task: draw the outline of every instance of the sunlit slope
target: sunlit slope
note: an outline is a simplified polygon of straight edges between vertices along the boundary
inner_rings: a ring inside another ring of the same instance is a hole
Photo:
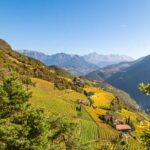
[[[94,147],[99,148],[104,146],[104,144],[108,146],[110,150],[114,150],[117,148],[117,144],[112,141],[119,139],[119,132],[109,125],[105,123],[99,119],[99,115],[106,114],[109,110],[111,101],[114,99],[114,95],[101,89],[93,87],[88,87],[84,89],[89,92],[94,92],[94,95],[90,97],[94,102],[93,106],[97,106],[94,110],[91,106],[86,106],[82,105],[82,107],[81,112],[76,111],[76,107],[77,105],[76,101],[79,100],[88,100],[86,96],[84,94],[76,92],[76,91],[68,89],[64,90],[59,90],[55,87],[53,83],[43,80],[35,78],[32,78],[32,81],[35,82],[36,86],[31,88],[32,94],[33,92],[33,96],[31,99],[31,104],[36,107],[38,108],[42,108],[45,110],[46,114],[55,113],[63,115],[79,123],[79,136],[82,143],[89,143],[93,149]],[[138,136],[140,136],[145,126],[141,126],[137,119],[139,117],[139,113],[137,112],[132,112],[128,110],[124,109],[120,110],[122,111],[118,111],[114,112],[117,117],[121,120],[131,116],[130,118],[133,122],[135,125],[136,130],[133,132]],[[141,149],[142,145],[136,140],[132,138],[128,138],[130,139],[127,139],[128,144],[131,150],[138,149],[136,150]],[[148,121],[144,120],[144,124],[149,123]],[[98,96],[96,97],[93,96]]]
[[[143,131],[149,128],[150,128],[150,122],[148,121],[149,119],[145,116],[142,115],[142,113],[136,112],[132,112],[128,110],[124,109],[123,108],[120,112],[116,111],[115,114],[121,121],[122,119],[122,122],[125,122],[126,118],[131,118],[129,119],[133,122],[135,129],[136,130],[132,132],[136,135],[136,137],[140,138],[141,134],[142,136]]]
[[[31,88],[32,93],[31,104],[36,107],[39,108],[43,108],[46,112],[47,114],[51,113],[55,113],[63,115],[67,117],[68,118],[73,119],[79,122],[80,128],[79,134],[81,141],[81,142],[85,143],[90,141],[94,141],[98,140],[98,128],[97,124],[96,124],[88,113],[83,107],[80,115],[79,115],[76,110],[76,101],[82,99],[87,100],[87,99],[84,95],[69,89],[65,90],[59,90],[54,87],[54,84],[47,81],[35,78],[32,78],[32,81],[36,83],[36,86]]]
[[[91,142],[93,144],[94,142],[99,140],[99,134],[98,130],[99,132],[99,127],[93,120],[93,119],[85,109],[86,108],[82,107],[82,115],[79,117],[81,118],[80,121],[81,127],[81,131],[80,138],[83,143]]]
[[[54,87],[53,83],[48,82],[40,79],[34,78],[31,80],[36,83],[36,86],[31,88],[32,93],[31,104],[36,107],[39,108],[45,108],[43,109],[47,112],[45,113],[58,113],[67,117],[72,118],[73,118],[79,121],[81,126],[80,137],[82,142],[90,142],[88,141],[94,142],[104,138],[106,140],[113,138],[113,134],[110,130],[110,129],[114,131],[115,133],[115,130],[114,130],[107,125],[103,124],[105,126],[100,127],[94,120],[93,116],[91,116],[90,112],[87,111],[87,108],[82,107],[82,111],[80,116],[78,118],[78,115],[75,108],[76,108],[76,100],[81,99],[82,99],[86,100],[87,98],[82,94],[76,92],[72,90],[58,90]]]
[[[84,89],[88,92],[94,92],[94,94],[95,95],[91,96],[92,101],[93,99],[94,104],[93,105],[98,107],[101,108],[99,107],[105,108],[109,108],[110,106],[110,104],[114,98],[115,98],[113,94],[97,88],[91,87],[93,88],[89,87]]]
[[[96,147],[100,147],[106,145],[110,148],[108,149],[115,149],[117,148],[117,144],[113,142],[111,142],[119,138],[119,132],[109,125],[105,123],[99,119],[99,115],[103,115],[111,112],[112,113],[109,109],[110,109],[110,105],[113,100],[116,97],[111,93],[107,92],[99,88],[91,87],[89,87],[84,89],[88,92],[92,92],[95,94],[90,97],[93,101],[93,106],[97,106],[93,109],[92,107],[86,106],[85,107],[86,110],[90,115],[93,119],[93,120],[98,126],[98,138],[99,142],[96,142]],[[129,118],[133,123],[135,127],[135,131],[133,131],[133,134],[136,135],[137,138],[141,138],[140,137],[143,131],[149,127],[149,121],[147,120],[145,115],[137,111],[137,112],[130,111],[124,108],[120,109],[122,110],[117,110],[114,112],[113,113],[118,119],[125,123],[126,119]],[[131,138],[127,138],[126,141],[130,150],[134,150],[135,149],[140,150],[141,148],[145,149],[144,148],[137,139],[130,137]]]
[[[58,90],[55,88],[53,83],[43,80],[35,78],[31,79],[36,83],[36,86],[31,88],[32,94],[32,96],[31,101],[32,105],[39,108],[43,108],[49,113],[59,113],[63,115],[65,115],[71,117],[75,117],[77,116],[76,109],[75,111],[76,104],[75,102],[79,99],[86,99],[86,97],[84,95],[69,89],[65,90]]]
[[[36,83],[36,86],[31,88],[32,94],[31,103],[34,107],[39,108],[43,108],[46,112],[46,114],[53,113],[57,113],[63,115],[67,117],[75,120],[79,122],[80,128],[79,134],[81,142],[86,143],[91,143],[92,147],[97,145],[103,139],[109,142],[113,137],[113,132],[117,133],[116,132],[116,131],[111,128],[107,125],[102,126],[100,127],[93,118],[87,110],[87,108],[83,107],[82,108],[81,114],[79,117],[76,108],[76,100],[81,99],[82,99],[86,100],[87,98],[82,94],[76,92],[72,90],[63,90],[61,91],[56,89],[52,83],[40,79],[34,78],[31,80]]]

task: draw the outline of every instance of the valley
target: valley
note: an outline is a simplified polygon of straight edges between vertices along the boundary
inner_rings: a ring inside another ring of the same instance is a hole
[[[104,81],[120,89],[125,91],[130,94],[131,97],[135,100],[142,110],[149,112],[150,103],[149,98],[149,97],[144,95],[143,93],[139,92],[138,85],[140,83],[145,83],[145,84],[150,82],[150,77],[149,79],[150,73],[150,69],[149,65],[150,61],[150,56],[148,55],[132,62],[126,62],[115,65],[112,65],[98,70],[90,73],[85,76],[88,79],[93,80],[97,80]]]
[[[150,0],[46,0],[0,0],[0,150],[150,150],[150,41]]]
[[[0,56],[1,62],[0,75],[2,80],[4,76],[10,76],[14,71],[26,88],[28,92],[32,92],[32,96],[29,101],[32,106],[37,109],[43,112],[43,115],[46,117],[56,114],[62,118],[65,117],[69,121],[76,123],[76,127],[78,130],[74,133],[79,139],[80,144],[87,147],[84,149],[91,150],[102,149],[106,148],[112,150],[127,148],[131,150],[135,150],[146,149],[145,145],[141,141],[141,136],[145,130],[147,130],[150,126],[150,119],[148,115],[140,111],[135,101],[131,99],[129,95],[124,92],[119,90],[108,84],[104,82],[92,81],[82,78],[77,77],[71,74],[65,70],[60,68],[56,66],[50,67],[46,66],[41,62],[31,58],[22,55],[14,51],[9,47],[5,48],[7,44],[2,41],[0,43]],[[129,126],[129,129],[124,129],[118,130],[117,125],[124,127],[122,125]]]

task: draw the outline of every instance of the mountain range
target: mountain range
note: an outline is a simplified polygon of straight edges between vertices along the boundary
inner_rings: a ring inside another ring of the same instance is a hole
[[[101,68],[111,65],[121,63],[119,62],[124,62],[133,61],[134,59],[126,55],[117,55],[113,54],[107,55],[101,55],[95,52],[91,53],[90,53],[86,55],[84,55],[84,59],[89,62],[98,66]]]
[[[85,76],[87,79],[94,80],[100,80],[104,81],[110,77],[114,74],[120,71],[122,71],[132,65],[134,62],[120,62],[122,63],[112,65],[102,68],[99,69],[95,71],[89,73]]]
[[[49,66],[53,65],[57,65],[66,69],[72,73],[78,76],[82,76],[87,74],[93,71],[97,70],[101,67],[103,67],[111,64],[115,64],[120,62],[133,61],[133,60],[131,57],[122,55],[100,55],[96,53],[91,53],[87,55],[82,56],[76,55],[71,55],[63,53],[59,53],[52,55],[47,55],[43,53],[35,51],[23,50],[16,50],[19,52],[25,55],[39,60],[45,64]]]
[[[142,82],[146,84],[149,83],[150,83],[150,55],[148,56],[147,56],[143,59],[142,60],[135,63],[129,67],[122,71],[116,73],[106,80],[109,83],[129,93],[130,93],[131,97],[135,99],[137,103],[141,106],[142,109],[145,109],[150,108],[150,98],[144,94],[140,92],[139,92],[138,88],[138,84]]]
[[[150,54],[149,56],[143,57],[139,59],[132,62],[126,62],[114,65],[109,66],[98,70],[90,73],[86,75],[86,78],[93,80],[102,80],[107,82],[116,87],[125,91],[131,95],[131,97],[135,99],[137,103],[141,106],[141,108],[145,110],[150,107],[150,100],[148,96],[146,96],[138,90],[138,84],[142,82],[145,83],[145,84],[150,82]]]
[[[39,60],[48,66],[55,65],[62,67],[69,71],[73,74],[77,75],[78,76],[85,75],[90,72],[98,69],[99,67],[94,64],[90,63],[86,61],[85,60],[82,56],[76,55],[71,55],[63,53],[59,53],[52,55],[47,55],[43,53],[34,51],[22,50],[17,51],[25,55]]]

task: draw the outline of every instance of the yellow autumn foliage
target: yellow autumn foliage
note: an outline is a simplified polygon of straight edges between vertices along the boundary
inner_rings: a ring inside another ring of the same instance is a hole
[[[109,108],[110,106],[110,104],[114,98],[114,95],[113,94],[98,88],[93,87],[91,88],[85,88],[85,91],[90,92],[94,92],[94,94],[95,95],[91,96],[91,100],[92,99],[94,103],[93,106],[101,107],[105,108]]]

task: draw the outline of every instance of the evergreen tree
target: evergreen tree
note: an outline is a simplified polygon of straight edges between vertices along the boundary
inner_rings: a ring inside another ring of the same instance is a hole
[[[78,137],[79,136],[78,129],[78,124],[71,121],[70,121],[64,117],[57,115],[52,115],[49,119],[49,132],[50,130],[49,138],[50,146],[49,150],[61,150],[59,149],[68,150],[87,150],[89,146],[89,145],[85,143],[81,143]]]
[[[150,84],[145,85],[144,83],[140,83],[138,87],[139,87],[139,89],[145,93],[145,94],[150,96]]]
[[[87,149],[87,144],[81,144],[78,138],[77,130],[78,126],[76,123],[72,122],[65,118],[57,115],[52,115],[48,118],[44,118],[43,110],[39,110],[35,109],[29,105],[28,101],[31,96],[31,93],[27,92],[25,87],[20,83],[15,75],[2,79],[2,83],[0,83],[0,149],[3,150],[58,150],[62,149],[71,150],[75,150],[79,149],[82,150]]]
[[[33,109],[28,103],[29,98],[31,97],[31,93],[27,93],[24,88],[22,84],[18,81],[16,76],[12,75],[14,76],[8,77],[3,79],[2,83],[0,86],[0,149],[5,150],[42,150],[47,149],[47,145],[48,141],[47,138],[48,132],[47,134],[48,128],[47,123],[42,112],[43,111]]]

